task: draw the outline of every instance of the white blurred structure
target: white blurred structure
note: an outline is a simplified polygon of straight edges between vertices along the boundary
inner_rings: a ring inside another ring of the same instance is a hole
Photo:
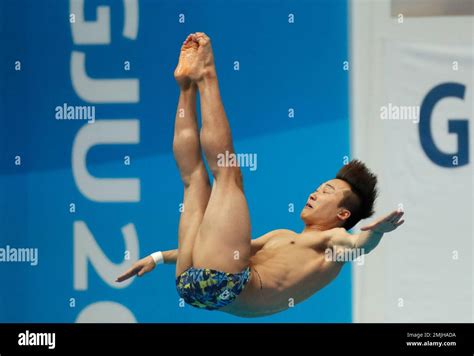
[[[406,223],[400,229],[384,238],[378,248],[367,257],[363,266],[353,265],[354,295],[353,321],[358,322],[472,322],[474,318],[474,264],[473,222],[474,180],[473,176],[474,60],[473,38],[474,34],[473,1],[395,1],[385,0],[357,1],[351,2],[351,118],[352,156],[363,160],[378,174],[381,194],[376,207],[376,217],[389,212],[401,204],[406,213]],[[382,108],[395,107],[402,112],[403,107],[420,107],[429,92],[439,85],[443,85],[443,92],[449,93],[452,87],[463,88],[463,98],[451,95],[438,100],[430,115],[431,128],[422,134],[430,137],[439,151],[453,156],[452,167],[443,167],[433,161],[421,145],[419,123],[411,118],[402,119],[393,112],[392,120],[381,118]],[[456,166],[460,142],[467,138],[469,157],[468,164]],[[463,120],[461,125],[467,125],[467,130],[460,134],[448,132],[448,124],[454,120]]]

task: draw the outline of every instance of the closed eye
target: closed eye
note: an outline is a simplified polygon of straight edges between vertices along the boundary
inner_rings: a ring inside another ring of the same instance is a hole
[[[324,193],[333,193],[335,190],[334,186],[333,186],[328,183],[326,185],[325,183],[324,189]]]

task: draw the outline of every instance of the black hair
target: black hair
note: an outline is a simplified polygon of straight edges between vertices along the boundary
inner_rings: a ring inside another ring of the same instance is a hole
[[[357,224],[361,220],[369,217],[374,214],[373,207],[378,194],[377,185],[377,177],[368,169],[364,163],[358,160],[351,160],[350,162],[342,167],[336,175],[336,178],[343,180],[351,186],[351,192],[345,192],[344,197],[338,206],[348,209],[351,213],[350,217],[346,220],[343,226],[348,230]]]

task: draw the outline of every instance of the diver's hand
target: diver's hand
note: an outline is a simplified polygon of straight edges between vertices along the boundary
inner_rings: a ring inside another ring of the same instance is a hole
[[[147,256],[133,264],[133,266],[124,273],[117,278],[115,282],[122,282],[136,275],[140,277],[154,269],[156,265],[152,257],[151,256]]]
[[[361,228],[361,231],[366,231],[370,230],[376,233],[385,233],[390,232],[394,230],[404,223],[404,220],[400,220],[404,213],[405,212],[396,210],[386,216],[379,219],[372,223]]]

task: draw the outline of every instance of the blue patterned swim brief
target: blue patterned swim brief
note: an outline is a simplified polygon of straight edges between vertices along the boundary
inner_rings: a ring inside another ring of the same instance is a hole
[[[203,269],[191,267],[180,275],[176,280],[176,285],[178,293],[184,300],[188,304],[201,309],[211,310],[215,310],[228,305],[233,302],[242,291],[249,280],[251,276],[250,268],[248,267],[239,273],[233,274],[210,269]]]

